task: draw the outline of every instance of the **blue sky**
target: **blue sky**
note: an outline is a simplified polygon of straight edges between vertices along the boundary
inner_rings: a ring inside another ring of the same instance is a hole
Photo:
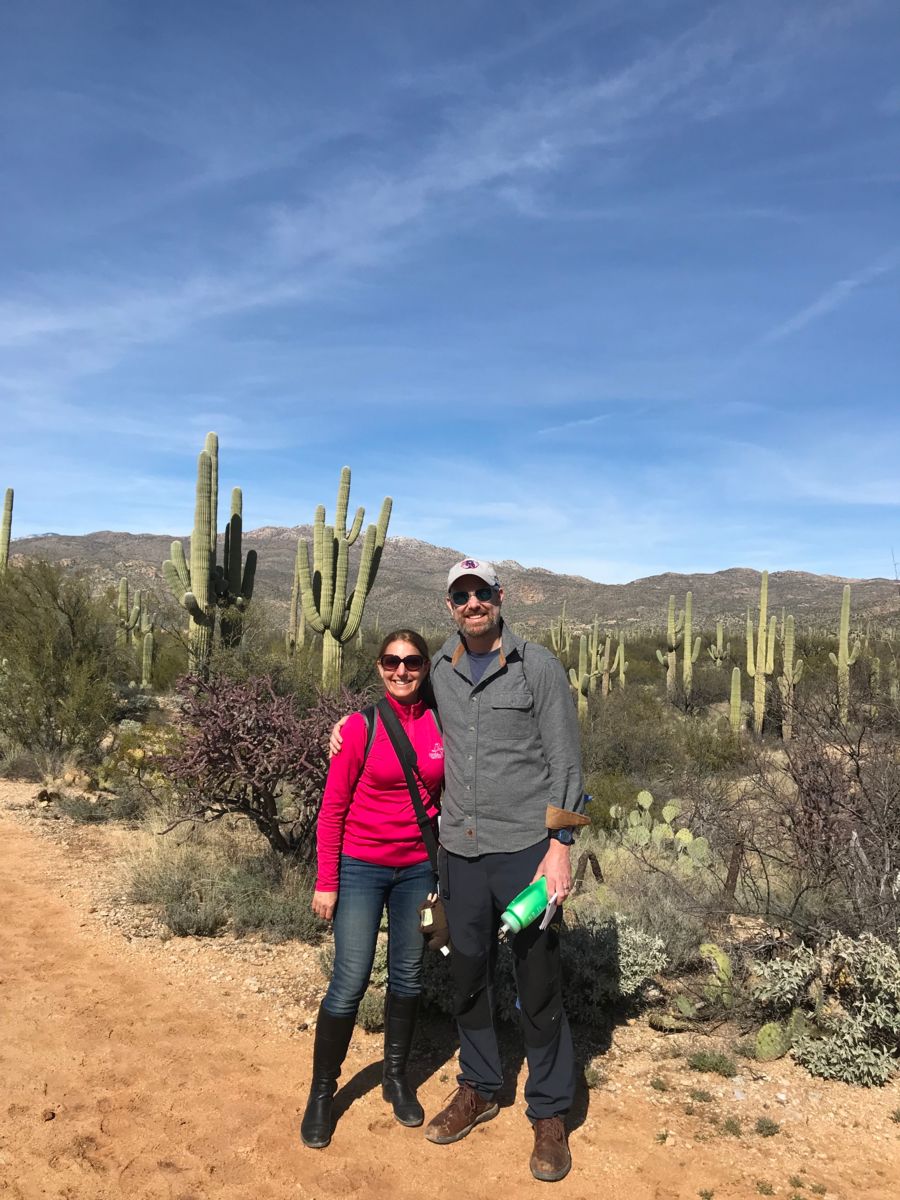
[[[395,497],[391,533],[615,582],[669,570],[710,571],[736,565],[863,576],[890,575],[900,540],[900,13],[896,0],[655,0],[406,2],[6,0],[0,9],[0,407],[0,485],[16,487],[15,534],[121,529],[187,533],[192,518],[194,463],[207,429],[220,433],[222,493],[243,486],[245,527],[308,522],[318,501],[332,505],[340,465],[353,467],[353,499],[374,514],[384,493]]]

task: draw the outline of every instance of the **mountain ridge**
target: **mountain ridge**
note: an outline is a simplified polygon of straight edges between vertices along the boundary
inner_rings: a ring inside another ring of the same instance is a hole
[[[603,624],[630,627],[663,626],[670,593],[681,608],[686,590],[692,591],[695,627],[710,626],[722,616],[733,628],[758,601],[760,572],[750,567],[732,567],[706,573],[664,572],[619,584],[601,583],[580,575],[560,573],[506,559],[495,562],[506,592],[505,610],[510,621],[530,630],[545,628],[560,612],[565,600],[568,617],[576,627],[585,627],[597,615]],[[170,551],[172,535],[101,530],[81,535],[44,534],[12,540],[11,560],[21,557],[41,558],[86,572],[100,589],[115,586],[124,574],[132,586],[165,595],[160,568]],[[366,609],[366,624],[378,617],[382,628],[403,619],[427,628],[448,624],[444,599],[447,568],[464,556],[462,551],[409,537],[388,537],[380,570]],[[836,626],[844,583],[852,585],[854,620],[895,618],[900,610],[900,589],[896,580],[885,578],[859,579],[789,570],[769,573],[769,604],[772,612],[784,607],[799,619]],[[265,526],[243,533],[243,550],[255,549],[259,556],[256,596],[278,609],[288,610],[297,538],[311,536],[311,525]],[[359,552],[359,543],[350,551],[354,561]]]

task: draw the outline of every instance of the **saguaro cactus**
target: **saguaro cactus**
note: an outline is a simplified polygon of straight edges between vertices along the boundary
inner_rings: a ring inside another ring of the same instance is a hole
[[[121,577],[119,583],[117,606],[116,643],[120,649],[124,649],[131,645],[133,631],[139,627],[142,613],[142,597],[140,589],[135,592],[133,605],[129,608],[129,585],[126,577]]]
[[[795,638],[794,619],[791,614],[784,619],[782,651],[783,658],[782,673],[778,678],[778,685],[781,693],[783,706],[782,721],[782,736],[784,741],[791,741],[793,726],[795,699],[795,688],[802,676],[804,664],[802,659],[794,660]]]
[[[741,729],[742,721],[741,673],[739,667],[735,666],[732,671],[730,697],[730,723],[733,733],[739,734]]]
[[[850,668],[857,661],[860,651],[860,643],[857,638],[851,651],[849,647],[850,602],[851,592],[850,584],[846,584],[843,589],[840,619],[838,653],[830,652],[828,657],[837,670],[837,688],[840,719],[844,722],[848,721],[850,685]]]
[[[724,665],[725,661],[730,657],[730,651],[731,647],[730,643],[724,644],[724,624],[722,619],[716,621],[716,640],[715,645],[708,646],[708,653],[714,665],[717,669],[721,669]]]
[[[316,510],[313,535],[313,560],[310,566],[307,542],[301,540],[303,550],[297,561],[302,608],[309,626],[323,635],[322,685],[325,691],[335,693],[340,689],[344,645],[356,635],[360,625],[366,600],[374,582],[382,555],[392,504],[390,496],[384,499],[377,524],[370,524],[365,533],[355,588],[348,595],[349,547],[358,537],[364,517],[364,509],[359,507],[349,532],[346,526],[351,476],[349,466],[341,471],[334,526],[325,524],[325,508],[320,505]]]
[[[683,690],[685,701],[689,701],[692,693],[692,669],[699,656],[701,645],[701,639],[699,635],[692,642],[692,593],[688,591],[685,597],[685,606],[683,616],[683,664],[682,668],[683,684]]]
[[[776,619],[774,615],[767,623],[768,583],[768,571],[763,571],[761,576],[760,591],[759,618],[755,657],[753,631],[749,609],[747,613],[747,672],[754,680],[754,732],[758,735],[762,733],[766,702],[767,680],[774,670],[774,649],[776,637]]]
[[[551,644],[555,654],[562,659],[569,654],[571,643],[571,632],[566,622],[566,602],[564,599],[560,616],[557,621],[551,622],[550,630]]]
[[[216,611],[215,581],[216,521],[218,474],[218,439],[216,433],[209,433],[198,459],[194,522],[191,538],[191,558],[188,566],[181,540],[174,540],[171,546],[171,557],[163,563],[163,575],[172,592],[189,614],[189,672],[204,673],[211,654]]]
[[[570,685],[576,694],[579,720],[584,723],[588,718],[588,700],[592,676],[595,672],[591,670],[588,639],[585,635],[578,638],[578,669],[570,668],[568,673]],[[609,639],[607,639],[607,653],[608,655]]]
[[[614,670],[618,669],[618,685],[620,689],[624,689],[626,681],[625,676],[626,671],[629,664],[626,659],[626,638],[624,632],[620,632],[616,655]]]
[[[670,701],[674,700],[676,689],[677,651],[682,643],[682,635],[684,616],[683,612],[676,617],[675,610],[675,594],[670,594],[668,605],[666,655],[658,648],[656,653],[659,663],[666,667],[666,687],[667,697]]]
[[[242,569],[242,490],[236,486],[232,491],[230,519],[225,531],[222,575],[225,584],[224,603],[220,624],[221,641],[224,646],[234,648],[240,644],[243,631],[243,618],[249,606],[252,597],[258,554],[253,550],[248,552]]]
[[[6,572],[8,563],[11,535],[11,530],[14,495],[13,488],[7,488],[5,492],[2,520],[0,527],[0,575]]]
[[[298,539],[289,609],[288,625],[285,636],[286,653],[289,660],[293,658],[298,647],[302,652],[305,642],[305,627],[306,621],[300,600],[299,567],[300,554],[304,552],[302,540]]]
[[[146,608],[142,608],[139,630],[137,632],[141,645],[141,687],[145,689],[151,687],[152,672],[155,650],[154,625]]]

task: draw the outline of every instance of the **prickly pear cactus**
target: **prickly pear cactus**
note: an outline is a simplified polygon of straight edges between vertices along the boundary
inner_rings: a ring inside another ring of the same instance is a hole
[[[763,1062],[774,1061],[786,1055],[792,1044],[792,1036],[788,1027],[777,1021],[773,1021],[765,1024],[758,1030],[755,1041],[755,1054],[758,1061]]]

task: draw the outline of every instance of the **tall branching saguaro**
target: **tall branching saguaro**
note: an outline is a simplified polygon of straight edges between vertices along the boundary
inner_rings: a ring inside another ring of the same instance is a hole
[[[692,693],[693,665],[698,659],[701,646],[701,639],[699,635],[692,640],[692,593],[688,591],[685,597],[685,605],[683,615],[683,655],[682,672],[683,692],[685,701],[689,701]]]
[[[198,458],[194,520],[188,565],[181,540],[172,541],[170,559],[163,563],[163,575],[174,596],[190,615],[188,636],[190,672],[203,675],[206,671],[212,649],[217,609],[223,609],[222,636],[226,644],[233,645],[240,641],[241,621],[251,599],[256,566],[256,551],[249,551],[242,574],[241,567],[241,523],[242,491],[236,487],[232,493],[231,519],[225,541],[224,567],[217,567],[218,436],[210,431]]]
[[[589,699],[592,678],[596,673],[592,668],[588,636],[583,635],[578,638],[578,669],[570,668],[568,674],[570,685],[576,697],[579,720],[583,723],[587,722],[589,714]]]
[[[782,736],[784,741],[790,741],[792,737],[795,703],[795,688],[801,679],[804,665],[802,659],[794,659],[795,641],[794,618],[791,614],[783,620],[783,632],[782,651],[783,659],[782,674],[777,679],[782,698]]]
[[[305,554],[302,539],[298,539],[289,609],[288,625],[285,636],[285,643],[287,658],[292,659],[298,650],[302,653],[305,641],[305,628],[306,620],[300,600],[299,565],[301,554]]]
[[[754,680],[754,732],[758,735],[762,733],[765,713],[768,676],[774,672],[774,650],[776,638],[776,619],[773,614],[770,623],[767,618],[768,592],[768,571],[763,571],[761,576],[760,591],[759,616],[755,655],[753,631],[749,609],[747,613],[746,639],[747,645],[747,672]]]
[[[365,532],[355,588],[348,593],[349,569],[349,549],[359,536],[365,513],[362,507],[358,508],[349,532],[347,522],[351,474],[349,467],[343,467],[340,478],[334,525],[326,525],[324,505],[317,508],[314,521],[312,565],[310,564],[308,543],[301,539],[302,553],[298,553],[297,567],[302,607],[307,622],[313,630],[323,636],[322,687],[326,692],[334,694],[340,689],[343,660],[343,648],[358,632],[367,598],[375,581],[385,542],[392,504],[390,496],[384,499],[377,524],[370,524]]]
[[[233,648],[240,645],[243,632],[243,619],[252,598],[257,561],[256,551],[249,550],[242,565],[242,490],[236,486],[232,491],[230,517],[224,538],[222,574],[226,585],[225,602],[220,621],[220,630],[222,645]]]
[[[677,684],[677,650],[681,646],[684,616],[683,612],[676,617],[675,606],[675,595],[670,593],[668,605],[666,651],[665,656],[661,650],[657,648],[656,655],[659,663],[666,667],[666,687],[667,697],[671,702],[675,699]]]
[[[14,490],[8,487],[5,492],[2,520],[0,527],[0,575],[6,572],[8,563],[11,535],[12,516],[13,512]]]
[[[829,659],[837,670],[837,685],[838,705],[841,722],[846,723],[849,715],[850,667],[855,664],[859,656],[861,647],[859,639],[855,639],[852,651],[849,645],[849,636],[851,593],[850,585],[846,584],[843,588],[839,630],[838,653],[829,652]]]
[[[132,645],[132,633],[139,628],[142,612],[142,595],[140,590],[135,591],[133,604],[129,606],[129,587],[127,577],[120,577],[117,604],[116,644],[122,650]]]

